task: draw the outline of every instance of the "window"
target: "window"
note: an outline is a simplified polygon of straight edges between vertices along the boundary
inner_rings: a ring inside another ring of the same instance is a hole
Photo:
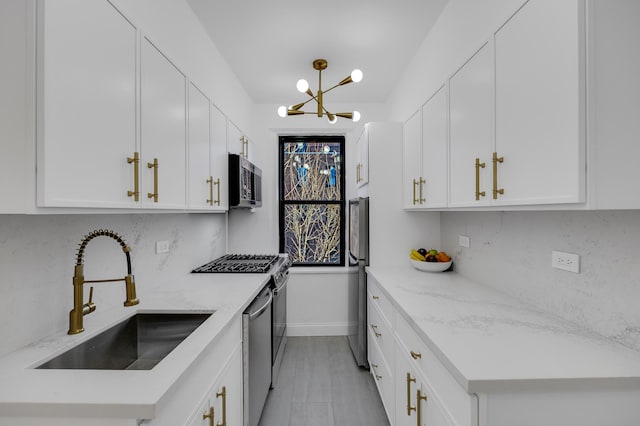
[[[326,265],[339,266],[344,265],[345,233],[343,227],[345,215],[344,176],[342,168],[344,161],[344,136],[279,136],[279,157],[280,183],[279,210],[280,252],[288,253],[295,266],[313,266]]]

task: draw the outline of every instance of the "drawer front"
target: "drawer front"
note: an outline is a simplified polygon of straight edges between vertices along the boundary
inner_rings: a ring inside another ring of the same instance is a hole
[[[477,424],[477,396],[466,392],[437,358],[402,315],[396,314],[396,331],[399,342],[399,347],[409,355],[418,373],[423,376],[428,385],[442,403],[444,409],[460,425],[468,425]]]
[[[379,285],[375,279],[370,275],[368,275],[368,281],[367,285],[368,287],[369,299],[371,299],[379,309],[388,323],[393,326],[393,307],[391,303],[387,297],[383,293],[379,287]]]
[[[369,299],[367,325],[372,337],[378,344],[382,352],[385,359],[389,365],[393,365],[395,340],[392,331],[391,325],[386,320],[380,311],[376,303]]]
[[[370,372],[373,377],[389,420],[395,418],[395,402],[394,379],[388,364],[380,348],[377,343],[370,327],[369,330],[369,342],[368,346],[369,356]]]

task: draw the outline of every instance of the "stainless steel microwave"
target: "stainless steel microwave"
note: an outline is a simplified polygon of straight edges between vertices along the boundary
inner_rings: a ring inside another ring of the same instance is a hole
[[[261,169],[240,155],[229,153],[229,208],[250,208],[261,207],[262,203],[262,174]]]

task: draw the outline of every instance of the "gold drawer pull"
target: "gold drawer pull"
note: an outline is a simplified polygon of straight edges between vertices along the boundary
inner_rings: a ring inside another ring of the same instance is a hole
[[[147,194],[148,198],[153,198],[153,203],[158,203],[159,194],[158,189],[158,172],[159,166],[157,157],[156,159],[155,157],[153,163],[147,163],[148,168],[153,168],[154,170],[154,191],[153,193],[149,193]]]
[[[203,420],[208,419],[209,419],[209,424],[210,426],[214,426],[214,408],[212,407],[210,407],[208,412],[205,412],[203,415]]]
[[[376,380],[379,380],[383,377],[379,375],[378,376],[377,371],[378,365],[376,364],[371,364],[372,367],[374,371],[374,376]]]
[[[129,197],[134,196],[134,201],[139,202],[139,153],[135,151],[133,157],[127,157],[127,163],[129,164],[133,163],[134,167],[134,191],[127,191],[127,194]]]
[[[217,426],[227,426],[226,411],[226,397],[227,395],[226,390],[226,386],[222,386],[221,391],[216,393],[216,398],[221,397],[222,399],[222,421],[217,424]]]
[[[413,350],[410,350],[410,354],[411,356],[414,360],[421,359],[422,355],[422,354],[418,352],[414,352]]]
[[[411,404],[410,400],[411,396],[411,383],[416,383],[416,378],[412,378],[409,372],[408,371],[406,376],[407,384],[407,415],[410,416],[412,411],[416,411],[416,407],[412,407]]]
[[[374,333],[376,337],[381,337],[382,335],[382,334],[378,332],[377,327],[376,325],[372,324],[371,323],[371,327],[374,332]]]
[[[486,194],[486,192],[484,191],[480,192],[480,168],[485,168],[486,164],[485,162],[480,163],[480,162],[479,158],[475,158],[475,173],[476,183],[475,200],[479,200],[482,195],[483,198]]]

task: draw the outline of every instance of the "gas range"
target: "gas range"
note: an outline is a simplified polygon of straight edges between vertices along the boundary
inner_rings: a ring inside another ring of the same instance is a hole
[[[284,255],[258,255],[236,254],[227,254],[192,270],[192,273],[267,273],[271,271],[276,272],[284,267],[288,268],[289,265],[288,256]]]

